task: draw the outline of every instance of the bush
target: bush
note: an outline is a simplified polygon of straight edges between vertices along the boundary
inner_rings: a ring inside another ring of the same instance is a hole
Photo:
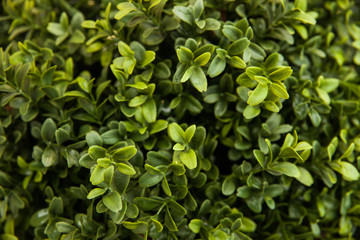
[[[0,21],[0,158],[0,239],[8,240],[21,239],[203,239],[217,240],[266,239],[360,239],[360,173],[360,120],[359,115],[360,83],[360,3],[354,0],[250,0],[133,0],[71,1],[31,0],[3,0]]]

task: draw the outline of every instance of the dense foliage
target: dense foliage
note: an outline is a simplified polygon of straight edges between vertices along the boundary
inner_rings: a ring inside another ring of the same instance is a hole
[[[0,240],[31,239],[182,239],[241,240],[360,239],[360,113],[360,2],[355,0],[126,0],[3,0],[0,12]]]

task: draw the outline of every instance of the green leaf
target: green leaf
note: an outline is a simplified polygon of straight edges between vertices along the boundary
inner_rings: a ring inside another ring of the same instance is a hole
[[[202,54],[201,55],[196,58],[195,57],[194,64],[197,66],[203,66],[207,64],[210,59],[211,55],[211,53],[207,52]]]
[[[188,81],[193,73],[194,66],[193,68],[193,66],[188,68],[187,69],[181,79],[181,81],[182,83]]]
[[[82,22],[81,25],[83,28],[87,28],[94,29],[96,28],[96,22],[91,20],[86,20]]]
[[[310,110],[308,114],[312,123],[314,127],[318,127],[320,125],[321,121],[321,117],[319,113],[313,108],[310,108]]]
[[[112,129],[107,131],[100,135],[102,139],[104,144],[106,144],[110,145],[115,144],[123,140],[119,133],[120,132],[116,129]]]
[[[257,149],[254,149],[253,152],[254,155],[257,160],[263,169],[264,168],[265,168],[266,163],[265,162],[265,157],[264,153]]]
[[[141,67],[145,67],[146,66],[155,60],[155,55],[157,54],[153,51],[146,51],[143,56],[143,61],[141,63]]]
[[[208,69],[208,75],[213,78],[219,75],[225,70],[226,64],[226,60],[221,58],[218,56],[216,56],[212,61]]]
[[[230,59],[230,65],[236,68],[242,69],[246,68],[246,64],[240,57],[236,56],[232,56]]]
[[[196,89],[200,92],[203,92],[207,90],[207,79],[204,72],[203,71],[200,67],[194,67],[193,70],[193,72],[190,78],[191,82]]]
[[[189,227],[191,231],[195,233],[199,233],[201,228],[203,224],[202,220],[198,219],[192,219],[189,224]]]
[[[244,109],[243,116],[247,119],[252,119],[259,115],[261,112],[260,108],[258,106],[254,106],[248,105],[247,107],[246,105],[245,111]]]
[[[183,21],[191,25],[193,24],[194,20],[193,16],[191,12],[187,7],[179,6],[174,6],[172,10],[175,15],[176,16]]]
[[[244,198],[245,199],[250,197],[252,192],[251,191],[251,187],[247,186],[242,186],[238,188],[237,187],[237,192],[236,196],[242,198]]]
[[[268,56],[265,62],[265,68],[270,69],[273,67],[277,66],[279,61],[280,56],[279,55],[279,54],[275,52]]]
[[[131,175],[129,176],[136,174],[136,172],[133,167],[125,163],[116,163],[116,165],[119,171],[120,172],[126,175]]]
[[[103,202],[107,208],[114,212],[117,212],[121,210],[122,208],[122,202],[121,197],[119,193],[115,191],[108,193],[107,195],[102,198]]]
[[[252,91],[252,92],[248,99],[247,103],[252,106],[257,105],[263,102],[267,96],[268,94],[268,85],[266,85],[258,84],[254,91]]]
[[[302,167],[298,167],[298,168],[300,172],[300,176],[296,178],[298,181],[305,185],[309,187],[314,183],[314,181],[312,177],[312,176],[308,170]]]
[[[263,69],[259,67],[247,67],[245,73],[246,71],[246,74],[250,79],[255,80],[255,76],[262,76],[263,74]]]
[[[108,189],[99,188],[95,188],[91,190],[87,196],[87,199],[93,199],[104,194],[107,190]]]
[[[47,118],[43,124],[41,128],[41,134],[42,138],[46,141],[51,141],[55,138],[55,134],[56,128],[57,130],[56,124],[51,118]]]
[[[106,169],[107,168],[104,168],[99,165],[97,165],[92,172],[90,177],[90,181],[93,185],[97,185],[101,183],[105,180],[104,177],[104,173]]]
[[[295,9],[298,11],[294,11],[288,16],[291,17],[293,19],[298,20],[306,24],[310,24],[312,25],[316,24],[316,20],[309,14],[306,13],[300,9]]]
[[[111,155],[113,160],[116,161],[127,161],[133,157],[136,154],[137,150],[135,146],[128,146],[117,150]]]
[[[66,35],[68,34],[66,30],[67,29],[64,29],[62,25],[58,23],[50,22],[47,27],[48,32],[49,32],[54,35],[59,37],[62,36]]]
[[[185,146],[179,143],[177,143],[173,146],[173,150],[177,151],[181,151],[185,150]]]
[[[86,134],[86,141],[88,145],[88,146],[92,147],[91,146],[95,145],[102,146],[103,142],[103,141],[100,135],[95,131],[91,131]]]
[[[118,45],[118,49],[121,55],[127,57],[133,57],[135,53],[130,48],[127,44],[121,41],[119,41]]]
[[[191,139],[190,143],[190,147],[195,150],[200,148],[203,144],[205,140],[206,136],[206,129],[204,127],[200,126],[201,127],[197,127],[193,136]]]
[[[174,142],[179,143],[185,143],[185,133],[183,129],[176,123],[170,123],[168,127],[168,134],[169,136]]]
[[[360,178],[360,174],[356,167],[352,164],[348,162],[344,161],[340,162],[329,162],[330,167],[341,174],[345,181],[356,181]]]
[[[196,0],[194,4],[194,14],[195,18],[200,18],[200,17],[204,10],[204,4],[203,0]]]
[[[44,167],[50,167],[56,164],[56,163],[58,159],[58,155],[54,149],[50,146],[47,146],[44,151],[42,155],[42,159],[41,160]]]
[[[226,37],[231,41],[236,41],[242,37],[243,36],[243,32],[241,30],[234,26],[230,25],[224,25],[222,31],[225,36]]]
[[[185,142],[190,143],[191,140],[194,135],[196,130],[196,126],[195,125],[191,125],[191,126],[187,128],[184,134],[185,134]]]
[[[295,164],[288,162],[276,162],[278,163],[274,163],[268,166],[268,170],[274,171],[285,175],[291,177],[299,178],[301,175],[300,171],[299,170]]]
[[[146,95],[141,95],[137,96],[133,98],[130,100],[128,105],[130,106],[128,107],[137,107],[143,105],[148,98],[148,96]]]
[[[329,93],[337,89],[339,85],[339,79],[333,78],[327,78],[323,79],[320,83],[320,87],[319,85],[320,88],[328,93]]]
[[[236,188],[235,181],[234,183],[234,178],[231,176],[227,176],[229,177],[226,177],[222,185],[222,192],[225,196],[229,196],[233,194],[235,192]]]
[[[284,147],[286,148],[282,149],[279,155],[280,158],[293,158],[303,160],[301,156],[297,153],[295,149],[291,147]]]
[[[192,60],[193,60],[194,56],[191,50],[185,47],[183,47],[181,46],[180,48],[176,50],[177,55],[180,62],[184,64],[191,64]]]
[[[238,55],[242,53],[250,44],[250,41],[246,38],[242,38],[234,42],[228,47],[228,51],[229,55]]]
[[[146,102],[144,103],[142,107],[143,115],[145,119],[148,123],[152,123],[156,121],[157,113],[157,109],[155,101],[153,98],[148,98]]]
[[[245,232],[255,232],[257,226],[255,222],[249,218],[245,217],[242,218],[242,223],[239,230]]]
[[[15,81],[20,88],[23,84],[23,82],[27,75],[30,69],[31,65],[30,63],[25,63],[27,64],[23,64],[18,70],[15,74]]]
[[[269,74],[271,80],[276,81],[282,81],[286,79],[291,76],[291,75],[293,71],[291,68],[292,67],[282,67],[274,71]]]
[[[106,154],[107,152],[105,148],[95,145],[92,146],[91,145],[88,151],[88,152],[90,156],[93,160],[97,160],[98,158],[102,158],[106,157]]]
[[[56,229],[61,233],[68,233],[75,230],[77,228],[75,227],[69,223],[62,221],[56,223]]]
[[[150,134],[154,134],[160,132],[164,130],[168,127],[168,122],[165,120],[159,119],[161,120],[158,120],[151,124],[150,130]]]
[[[127,2],[123,2],[119,4],[118,3],[117,7],[120,11],[116,13],[116,15],[114,17],[115,19],[120,20],[124,17],[131,12],[136,11],[137,9],[133,3]]]
[[[141,197],[136,197],[133,201],[141,210],[146,211],[150,211],[158,208],[164,203],[161,201],[156,199]]]
[[[185,174],[186,170],[184,166],[181,164],[171,164],[170,166],[171,172],[172,170],[174,174],[178,176],[180,176],[184,174]]]
[[[197,164],[197,158],[195,153],[194,150],[190,149],[187,151],[180,152],[180,157],[181,161],[184,165],[190,169],[196,168]]]
[[[178,231],[178,229],[170,213],[168,207],[167,210],[165,212],[165,224],[170,231]]]
[[[162,174],[156,174],[154,175],[147,172],[140,177],[139,182],[140,187],[145,187],[143,188],[151,187],[159,183],[163,179],[164,175]]]
[[[270,86],[271,91],[277,96],[281,98],[288,99],[289,97],[289,96],[285,87],[282,83],[272,83]]]
[[[167,196],[172,196],[172,192],[171,191],[168,183],[165,177],[164,177],[162,181],[162,184],[161,185],[163,190]]]
[[[63,202],[62,198],[58,197],[53,197],[49,205],[48,211],[50,215],[55,216],[61,215],[63,212]]]

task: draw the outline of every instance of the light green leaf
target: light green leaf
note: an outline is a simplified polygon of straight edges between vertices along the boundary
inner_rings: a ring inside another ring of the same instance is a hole
[[[98,164],[92,172],[90,177],[90,181],[93,185],[97,185],[103,182],[104,180],[104,173],[106,169],[107,168],[104,168],[99,165]]]
[[[41,134],[42,138],[46,141],[51,141],[55,138],[55,134],[56,128],[57,130],[56,123],[51,118],[47,118],[44,122],[41,128]]]
[[[253,106],[250,105],[246,106],[245,111],[244,109],[243,116],[247,119],[252,119],[259,115],[261,113],[261,109],[257,106]]]
[[[252,92],[248,99],[247,103],[252,106],[257,105],[263,102],[267,96],[268,94],[268,85],[266,85],[258,84],[254,91],[252,91]]]
[[[183,129],[176,123],[170,123],[168,127],[168,134],[169,136],[174,142],[179,143],[185,143],[185,134]]]
[[[83,28],[88,28],[92,29],[96,28],[96,24],[95,21],[90,20],[86,20],[82,22],[81,25]]]
[[[303,184],[309,187],[313,184],[314,181],[312,176],[308,170],[302,167],[298,167],[298,168],[300,172],[300,176],[295,178],[297,179],[297,180]]]
[[[114,17],[115,19],[120,20],[128,14],[133,11],[137,10],[137,9],[133,3],[127,2],[123,2],[119,4],[118,3],[117,7],[120,11],[116,13],[116,15]]]
[[[148,98],[146,102],[143,104],[142,109],[143,115],[145,119],[148,123],[152,123],[156,121],[157,113],[157,109],[155,101],[153,98]]]
[[[194,20],[194,18],[191,12],[187,7],[179,6],[174,6],[172,10],[175,15],[182,20],[187,23],[191,25],[193,24]]]
[[[148,96],[146,95],[141,95],[137,96],[133,98],[130,100],[128,105],[130,106],[128,107],[137,107],[143,105],[148,98]]]
[[[121,41],[119,41],[118,45],[118,49],[121,55],[125,57],[133,57],[135,53],[130,48],[127,44]]]
[[[154,186],[159,183],[163,179],[164,175],[162,174],[151,174],[148,172],[146,172],[140,177],[139,182],[140,187],[144,187],[145,188]]]
[[[165,120],[159,119],[161,120],[158,120],[151,124],[150,130],[150,134],[154,134],[164,130],[168,127],[168,122]]]
[[[136,172],[133,167],[127,164],[123,163],[116,163],[116,165],[119,171],[120,172],[126,175],[131,175],[129,176],[136,174]]]
[[[124,147],[116,151],[112,154],[112,159],[115,161],[127,161],[133,157],[136,154],[137,150],[135,146],[126,146],[128,147]]]
[[[155,60],[155,55],[156,55],[154,51],[147,51],[144,53],[143,60],[141,63],[141,67],[145,67],[146,66]]]
[[[191,231],[195,233],[199,233],[202,225],[203,225],[203,224],[202,220],[198,219],[192,219],[189,224],[189,227]]]
[[[194,135],[194,134],[196,130],[196,126],[194,125],[192,125],[186,129],[185,134],[185,141],[188,143],[190,143],[191,140]]]
[[[191,50],[185,47],[181,46],[180,48],[176,50],[177,55],[180,62],[186,64],[191,64],[192,60],[193,60],[194,56]]]
[[[106,157],[106,152],[107,152],[105,148],[95,145],[91,145],[88,151],[88,152],[90,156],[93,160],[97,160],[98,158],[102,158]]]
[[[282,83],[272,83],[270,86],[271,91],[277,96],[281,98],[288,99],[289,97],[289,96],[285,87]]]
[[[49,167],[56,164],[57,160],[58,160],[58,156],[54,149],[50,146],[47,146],[44,151],[42,155],[42,159],[41,160],[44,167]]]
[[[244,51],[250,44],[250,41],[246,38],[242,38],[234,42],[228,47],[228,51],[229,55],[238,55]]]
[[[177,143],[173,146],[173,150],[177,151],[181,151],[185,150],[185,146],[179,143]]]
[[[102,195],[103,194],[107,191],[107,189],[99,188],[95,188],[91,190],[87,196],[88,199],[93,199],[97,197]]]
[[[263,168],[264,168],[266,164],[265,163],[265,157],[264,153],[257,149],[254,149],[253,152],[254,155],[257,160],[261,166]]]
[[[221,58],[218,56],[216,56],[212,61],[208,69],[208,75],[213,78],[219,75],[225,70],[226,64],[226,60]]]
[[[302,175],[301,174],[299,170],[295,164],[288,162],[276,162],[278,163],[274,163],[269,166],[268,165],[268,170],[278,172],[287,176],[292,177],[298,178]]]
[[[289,67],[282,67],[274,71],[269,74],[270,78],[271,79],[275,81],[282,81],[288,78],[292,74],[293,70]]]
[[[230,59],[230,65],[236,68],[242,69],[246,68],[246,64],[240,57],[236,56],[232,56]]]
[[[357,169],[354,165],[348,162],[344,161],[340,162],[332,162],[328,163],[332,169],[333,169],[343,175],[344,180],[349,181],[357,181],[360,177],[359,171]]]
[[[194,67],[193,70],[193,72],[190,78],[191,81],[193,85],[198,91],[203,92],[207,90],[207,79],[204,72],[203,71],[200,67]]]
[[[104,196],[102,200],[106,207],[110,209],[111,211],[116,212],[120,211],[122,208],[122,202],[121,197],[119,193],[115,191],[109,193],[105,196]]]
[[[207,53],[204,53],[199,56],[194,60],[194,64],[197,66],[203,66],[207,64],[210,59],[211,55],[209,52],[205,52]]]
[[[190,80],[191,75],[192,77],[194,67],[192,66],[193,67],[189,67],[185,72],[182,78],[181,77],[181,81],[182,83],[188,81],[189,78]]]
[[[184,151],[180,152],[180,157],[181,161],[184,165],[190,169],[196,168],[197,164],[197,158],[195,153],[194,150],[190,149],[188,151]]]

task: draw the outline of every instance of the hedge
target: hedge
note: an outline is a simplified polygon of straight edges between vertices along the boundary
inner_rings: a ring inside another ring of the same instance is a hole
[[[360,113],[360,2],[355,0],[119,0],[3,0],[0,17],[0,240],[33,239],[154,239],[267,240],[360,239]]]

